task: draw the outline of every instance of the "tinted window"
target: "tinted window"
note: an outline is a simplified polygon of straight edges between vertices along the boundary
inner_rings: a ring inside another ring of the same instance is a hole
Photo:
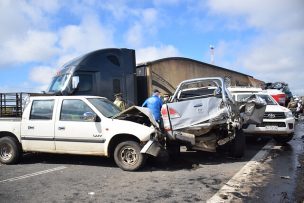
[[[61,106],[60,120],[65,121],[85,121],[83,116],[85,112],[90,112],[94,113],[91,109],[86,103],[81,100],[63,100],[62,107]]]
[[[54,100],[36,100],[32,102],[32,107],[30,115],[30,119],[46,120],[50,120],[52,119],[54,103]]]
[[[79,76],[79,82],[78,89],[79,87],[78,91],[81,92],[88,92],[92,90],[93,78],[93,76],[88,74],[81,74],[77,75]]]

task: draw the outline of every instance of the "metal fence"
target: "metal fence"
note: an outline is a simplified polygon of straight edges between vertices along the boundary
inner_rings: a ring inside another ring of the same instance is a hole
[[[0,117],[21,117],[22,115],[23,109],[25,102],[25,98],[30,94],[26,93],[0,93]]]

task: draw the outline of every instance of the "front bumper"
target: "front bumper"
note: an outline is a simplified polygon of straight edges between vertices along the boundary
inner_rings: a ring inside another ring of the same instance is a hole
[[[245,133],[250,134],[269,135],[283,135],[290,134],[294,132],[294,125],[295,121],[294,118],[287,118],[285,119],[263,119],[263,122],[260,124],[251,124],[247,126],[244,126],[243,131]]]

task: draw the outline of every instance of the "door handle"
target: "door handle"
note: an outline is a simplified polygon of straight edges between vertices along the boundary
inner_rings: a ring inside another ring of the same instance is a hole
[[[33,130],[34,128],[34,126],[28,126],[28,130]]]
[[[58,130],[65,130],[65,127],[58,127]]]
[[[204,105],[200,104],[197,104],[192,107],[198,108],[196,107],[202,107]]]

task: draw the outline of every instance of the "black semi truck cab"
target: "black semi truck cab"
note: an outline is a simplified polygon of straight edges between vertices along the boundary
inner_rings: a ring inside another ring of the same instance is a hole
[[[136,71],[135,50],[129,49],[124,49],[111,48],[107,49],[103,49],[91,52],[70,61],[63,65],[62,69],[59,71],[53,79],[46,93],[61,95],[93,95],[105,97],[113,101],[115,93],[122,93],[124,100],[131,104],[137,104]]]

